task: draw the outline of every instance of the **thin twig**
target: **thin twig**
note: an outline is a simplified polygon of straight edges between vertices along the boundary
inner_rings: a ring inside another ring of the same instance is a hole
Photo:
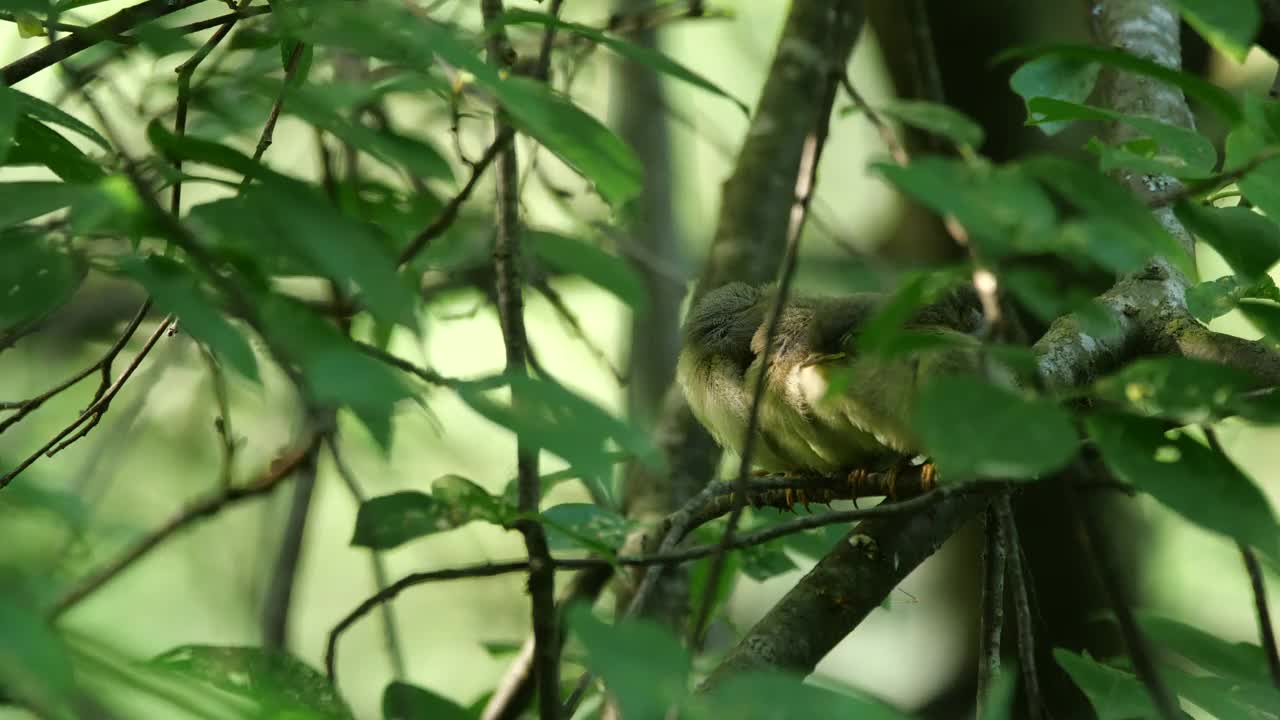
[[[198,4],[205,0],[147,0],[141,3],[122,10],[82,30],[66,36],[14,61],[0,69],[0,77],[5,85],[11,86],[88,48],[105,41],[109,41],[125,32],[151,21]]]
[[[99,421],[116,395],[159,340],[168,330],[173,318],[167,315],[147,340],[137,354],[126,367],[117,380],[95,395],[95,399],[75,420],[60,431],[41,448],[29,456],[13,469],[0,478],[0,489],[4,488],[18,475],[37,460],[42,454],[51,456],[87,434]],[[109,373],[109,369],[104,369],[104,373]]]
[[[225,374],[216,357],[204,345],[198,345],[209,369],[211,385],[218,413],[215,417],[215,431],[218,435],[221,453],[220,486],[229,487],[234,475],[234,462],[239,444],[233,429],[230,408],[230,401]]]
[[[1021,544],[1009,493],[1002,493],[993,503],[1008,546],[1008,574],[1015,615],[1019,664],[1027,699],[1028,717],[1032,720],[1040,720],[1044,715],[1046,706],[1040,687],[1036,661],[1033,617],[1029,597],[1029,580],[1026,575]]]
[[[228,20],[221,25],[192,56],[182,63],[175,70],[178,84],[174,128],[176,136],[180,138],[185,136],[192,76],[199,65],[229,33],[240,17],[239,13],[251,0],[239,0]],[[172,188],[170,211],[175,217],[179,217],[181,207],[182,177],[181,173],[182,163],[181,159],[175,159],[174,164],[177,175]]]
[[[1277,643],[1269,612],[1264,578],[1261,567],[1253,550],[1243,543],[1237,543],[1250,583],[1255,603],[1255,608],[1261,644],[1267,658],[1269,671],[1274,686],[1280,689],[1280,653],[1277,649]],[[1213,427],[1207,424],[1201,426],[1209,446],[1215,452],[1226,457],[1226,453]]]
[[[1182,716],[1175,699],[1159,674],[1146,641],[1125,598],[1122,583],[1112,564],[1111,559],[1100,545],[1103,534],[1092,514],[1079,503],[1075,490],[1070,483],[1066,483],[1064,489],[1067,505],[1074,516],[1078,534],[1115,615],[1136,675],[1145,687],[1160,717],[1164,720],[1179,720]],[[1077,461],[1080,476],[1087,476],[1087,472]]]
[[[1004,591],[1006,575],[1007,545],[1004,529],[993,504],[987,508],[983,525],[985,540],[982,557],[983,590],[981,600],[982,607],[979,640],[979,661],[977,689],[977,716],[983,718],[991,690],[1001,671],[1001,644],[1004,621]]]
[[[402,267],[408,263],[433,240],[443,234],[455,222],[461,207],[471,195],[488,167],[513,139],[515,130],[505,126],[498,134],[479,159],[472,163],[470,177],[459,191],[441,210],[431,223],[410,242],[399,255],[398,264]]]
[[[260,161],[266,151],[273,141],[274,130],[278,121],[289,86],[295,75],[299,61],[306,47],[305,43],[299,41],[295,45],[285,63],[284,76],[280,92],[273,104],[254,150],[253,157],[254,162]],[[242,181],[241,186],[242,191],[253,179],[247,175]]]
[[[109,378],[110,367],[118,355],[134,334],[142,321],[151,309],[151,301],[146,299],[135,313],[124,331],[103,356],[91,365],[66,380],[38,395],[23,401],[9,402],[0,402],[0,410],[17,410],[17,412],[0,422],[0,433],[20,421],[27,415],[39,408],[45,402],[81,381],[88,376],[105,368]],[[101,388],[95,392],[95,400],[101,396]]]
[[[149,533],[135,542],[117,557],[95,572],[79,581],[60,597],[49,610],[49,617],[56,618],[96,591],[169,538],[200,520],[214,516],[227,507],[249,499],[269,494],[284,480],[301,465],[319,444],[321,436],[314,434],[305,442],[280,455],[262,475],[247,484],[235,487],[222,488],[216,493],[194,502]]]
[[[691,646],[696,649],[701,646],[716,594],[715,589],[725,561],[725,556],[745,506],[747,485],[759,422],[760,409],[775,350],[774,346],[783,312],[797,264],[799,241],[807,216],[822,150],[826,139],[831,105],[829,101],[824,112],[820,113],[816,128],[809,133],[804,142],[794,188],[794,197],[787,232],[785,252],[780,270],[777,291],[766,326],[765,345],[760,372],[755,382],[745,438],[736,481],[741,495],[731,514],[722,538],[722,550],[713,557],[708,571],[702,599],[690,634]]]
[[[557,720],[560,712],[559,661],[560,643],[554,584],[554,569],[544,529],[532,516],[538,512],[541,491],[538,472],[539,450],[522,435],[517,440],[518,510],[529,517],[516,525],[524,538],[529,558],[528,589],[531,599],[531,617],[534,641],[534,670],[537,687],[540,720]],[[523,316],[524,310],[520,272],[521,235],[518,188],[519,174],[515,143],[508,143],[498,154],[496,171],[496,236],[492,253],[495,272],[495,291],[506,357],[506,372],[518,377],[527,376],[529,348]],[[504,12],[503,0],[481,0],[481,11],[486,32],[488,62],[499,68],[510,68],[515,60],[505,30],[497,22]],[[500,111],[495,118],[495,142],[508,129],[509,124]],[[518,414],[523,401],[519,393],[513,392],[512,407]]]
[[[381,608],[384,645],[395,677],[402,680],[406,677],[406,664],[394,609],[390,603],[384,603]],[[353,471],[347,463],[339,445],[336,433],[330,433],[326,440],[335,469],[357,505],[363,504],[367,497]],[[370,555],[371,568],[377,592],[385,591],[389,584],[387,567],[383,554],[377,550],[371,550]]]
[[[900,141],[891,127],[865,100],[853,84],[847,74],[841,74],[841,84],[859,109],[863,112],[878,132],[882,141],[889,150],[894,161],[900,165],[907,166],[910,160],[905,147]]]
[[[570,331],[586,348],[595,359],[608,370],[619,386],[627,384],[627,379],[621,370],[616,367],[603,348],[596,344],[586,332],[577,316],[564,300],[562,296],[544,279],[539,279],[533,283],[533,287],[549,301],[552,307],[565,323]]]
[[[729,550],[752,547],[803,531],[870,518],[894,516],[919,512],[955,495],[987,491],[979,487],[943,487],[911,499],[865,508],[833,512],[805,517],[738,536],[732,541]],[[336,670],[334,662],[337,640],[352,624],[380,604],[388,601],[409,587],[448,580],[493,576],[528,571],[532,562],[528,558],[494,563],[485,563],[448,569],[411,574],[389,585],[386,590],[364,600],[331,630],[326,653],[326,672],[336,685]],[[722,544],[717,542],[656,553],[608,558],[550,558],[548,565],[553,569],[577,569],[620,566],[649,566],[679,564],[709,557],[721,550]]]

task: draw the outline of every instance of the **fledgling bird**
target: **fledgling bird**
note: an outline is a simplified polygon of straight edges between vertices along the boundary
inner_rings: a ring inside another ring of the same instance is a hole
[[[909,424],[912,405],[922,385],[937,374],[972,369],[977,361],[965,342],[948,342],[938,349],[888,357],[860,353],[849,342],[880,307],[886,298],[873,292],[837,297],[796,296],[788,299],[774,337],[774,354],[768,365],[752,460],[759,469],[774,472],[830,474],[890,465],[921,450]],[[771,285],[760,288],[732,282],[708,293],[690,312],[676,374],[696,417],[722,446],[741,455],[756,381],[765,366],[764,350],[767,320],[776,291]],[[962,291],[917,311],[905,326],[951,340],[973,331],[981,320],[975,297]],[[827,392],[837,375],[847,374],[847,384],[829,398]]]

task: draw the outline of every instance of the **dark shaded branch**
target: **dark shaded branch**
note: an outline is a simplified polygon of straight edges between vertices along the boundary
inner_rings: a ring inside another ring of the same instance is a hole
[[[214,516],[227,507],[250,499],[267,495],[303,464],[319,445],[320,435],[313,435],[303,443],[280,455],[263,474],[252,481],[241,486],[222,488],[219,492],[194,502],[140,539],[100,569],[80,580],[59,598],[49,610],[50,617],[56,618],[103,586],[172,536],[199,521]]]
[[[1046,705],[1040,688],[1035,651],[1034,625],[1029,595],[1029,587],[1019,534],[1009,495],[1005,494],[995,500],[994,505],[1007,542],[1009,557],[1008,575],[1015,614],[1019,663],[1027,700],[1029,720],[1040,720],[1044,715]]]
[[[317,443],[304,457],[298,468],[286,523],[269,580],[262,611],[262,645],[269,650],[283,650],[287,648],[290,613],[292,607],[293,593],[304,546],[305,533],[317,476],[319,446]]]
[[[977,690],[977,717],[984,717],[991,690],[1001,671],[1001,644],[1004,622],[1004,597],[1007,557],[1007,540],[1003,526],[997,513],[997,504],[1001,500],[997,500],[987,507],[983,525],[985,540],[981,558],[983,585],[981,601],[981,620],[979,634],[979,660]]]
[[[1133,613],[1125,596],[1123,584],[1113,564],[1113,558],[1101,545],[1102,531],[1093,515],[1080,506],[1074,489],[1068,484],[1064,489],[1069,510],[1073,514],[1080,541],[1090,558],[1090,562],[1113,610],[1135,673],[1147,690],[1159,715],[1166,720],[1179,720],[1182,716],[1176,700],[1160,676],[1148,645],[1138,626]],[[1087,473],[1082,469],[1079,474],[1083,477]]]
[[[273,141],[274,130],[278,122],[289,86],[294,77],[302,55],[306,48],[305,43],[296,42],[284,65],[284,80],[279,94],[270,109],[269,114],[254,150],[253,157],[254,162],[259,162]],[[242,181],[240,186],[242,191],[252,180],[247,175]]]
[[[201,3],[204,0],[148,0],[120,11],[78,32],[68,35],[10,63],[0,70],[0,75],[5,85],[11,86],[42,70],[52,66],[81,51],[156,19]]]

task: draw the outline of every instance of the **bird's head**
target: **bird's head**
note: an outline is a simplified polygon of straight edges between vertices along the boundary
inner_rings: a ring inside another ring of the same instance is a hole
[[[732,282],[708,292],[690,311],[685,326],[685,340],[686,346],[697,350],[700,354],[725,356],[745,369],[752,359],[751,340],[763,320],[766,309],[761,290],[741,282]]]

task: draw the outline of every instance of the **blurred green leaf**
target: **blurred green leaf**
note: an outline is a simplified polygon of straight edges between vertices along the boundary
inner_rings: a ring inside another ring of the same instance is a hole
[[[664,628],[650,621],[626,620],[611,626],[595,618],[590,609],[582,605],[575,605],[569,611],[568,624],[586,650],[585,665],[603,679],[610,692],[616,697],[623,716],[629,718],[662,718],[671,705],[683,702],[687,695],[687,685],[691,662],[679,641]]]
[[[303,44],[295,64],[293,73],[286,83],[290,88],[297,88],[305,85],[309,76],[314,56],[314,46],[307,44]],[[295,40],[284,40],[280,44],[281,67],[287,72],[290,59],[301,44]],[[287,99],[285,105],[286,109],[288,105]]]
[[[546,528],[547,541],[552,550],[586,549],[604,553],[611,553],[621,548],[633,524],[617,512],[588,503],[565,503],[551,507],[539,514]]]
[[[350,408],[385,450],[391,445],[390,422],[398,403],[412,394],[397,371],[365,354],[357,345],[299,302],[275,294],[258,299],[258,310],[266,334],[301,370],[305,388],[313,400],[321,404]]]
[[[1051,232],[1056,222],[1056,212],[1052,202],[1037,182],[1016,167],[975,167],[961,160],[934,156],[919,156],[906,167],[887,163],[876,163],[871,166],[896,187],[941,215],[953,215],[964,227],[973,241],[992,257],[1009,253],[1023,237],[1041,237]]]
[[[801,678],[779,673],[752,671],[728,677],[699,699],[693,716],[702,720],[729,718],[736,720],[785,720],[789,718],[857,718],[861,720],[905,720],[908,716],[883,703],[850,691],[840,692],[806,683]]]
[[[0,593],[0,689],[12,697],[31,704],[43,715],[61,720],[77,717],[71,711],[69,705],[77,688],[71,660],[63,640],[42,615],[19,601],[16,593]]]
[[[215,226],[226,238],[243,243],[247,232],[260,251],[285,250],[334,280],[354,282],[366,306],[380,319],[417,331],[415,294],[397,271],[391,252],[368,225],[339,212],[319,191],[307,184],[268,169],[244,155],[224,145],[188,137],[177,137],[153,120],[147,131],[153,144],[171,158],[206,163],[260,179],[237,198],[212,202],[196,217]]]
[[[749,547],[739,550],[741,571],[746,575],[757,582],[761,582],[797,569],[797,565],[787,554],[783,546],[778,543],[769,543]]]
[[[981,125],[965,114],[944,104],[925,101],[896,99],[878,107],[879,112],[912,127],[943,137],[955,145],[963,147],[979,148],[983,143],[985,134]]]
[[[1251,299],[1243,299],[1238,302],[1237,307],[1248,320],[1263,333],[1265,338],[1273,344],[1280,344],[1280,305],[1273,302]]]
[[[390,549],[420,537],[457,528],[473,521],[482,521],[504,526],[514,520],[515,508],[471,481],[455,475],[445,475],[433,481],[431,495],[416,491],[403,491],[366,500],[358,511],[352,545],[377,549]]]
[[[472,720],[471,714],[463,707],[429,690],[401,682],[392,682],[385,689],[382,701],[383,720]]]
[[[36,232],[21,227],[0,232],[0,247],[5,261],[0,263],[0,294],[5,300],[0,306],[0,331],[43,317],[68,301],[84,279],[87,270],[71,249],[55,247]]]
[[[95,189],[91,186],[61,182],[41,181],[21,181],[17,182],[0,183],[0,229],[8,227],[59,210],[93,194]]]
[[[1250,683],[1266,686],[1271,684],[1265,653],[1261,647],[1247,643],[1232,643],[1190,625],[1151,613],[1141,612],[1138,619],[1144,633],[1155,644],[1177,653],[1206,671],[1235,682]],[[1272,708],[1280,708],[1279,703]]]
[[[1214,718],[1253,720],[1270,720],[1276,717],[1275,708],[1280,707],[1280,692],[1268,685],[1242,684],[1224,678],[1202,675],[1194,675],[1173,664],[1165,664],[1160,669],[1161,676],[1175,693],[1208,712]]]
[[[5,96],[7,102],[12,103],[21,115],[27,116],[69,129],[91,140],[105,150],[111,152],[112,148],[103,136],[87,124],[48,102],[18,90],[0,85],[0,96]]]
[[[1256,0],[1176,0],[1184,20],[1214,47],[1238,63],[1243,63],[1261,25],[1262,20]]]
[[[611,34],[582,24],[563,21],[548,14],[520,9],[509,9],[494,24],[494,29],[516,24],[536,24],[555,27],[587,38],[630,60],[640,63],[654,70],[690,84],[731,101],[747,116],[750,112],[748,106],[709,80],[658,51],[638,45]]]
[[[300,660],[284,652],[271,651],[256,647],[185,645],[169,650],[148,662],[151,666],[208,683],[222,690],[255,702],[268,717],[289,718],[293,720],[350,720],[354,716],[325,676]]]
[[[1074,313],[1084,332],[1096,338],[1112,338],[1120,329],[1120,323],[1112,310],[1096,299],[1088,289],[1070,285],[1070,279],[1066,274],[1029,268],[1005,271],[1002,276],[1005,286],[1035,315],[1047,323],[1067,313]]]
[[[1139,57],[1123,50],[1089,45],[1051,44],[1038,46],[1013,48],[1002,53],[996,58],[995,62],[1021,57],[1032,58],[1037,60],[1051,57],[1079,63],[1099,63],[1152,78],[1178,87],[1189,97],[1206,105],[1232,124],[1240,120],[1242,115],[1241,108],[1231,93],[1193,74],[1168,68],[1156,62]],[[1087,90],[1080,95],[1077,89],[1077,101],[1082,101],[1088,94]],[[1051,94],[1043,97],[1057,97]]]
[[[1194,524],[1255,547],[1274,561],[1280,557],[1280,530],[1267,498],[1253,482],[1227,458],[1211,450],[1182,432],[1167,437],[1165,423],[1160,420],[1099,413],[1088,417],[1085,423],[1089,436],[1099,449],[1106,464],[1120,479],[1147,493]]]
[[[1053,135],[1071,125],[1068,121],[1050,121],[1043,117],[1041,112],[1031,110],[1030,101],[1035,98],[1045,97],[1075,103],[1083,103],[1092,93],[1100,67],[1097,61],[1049,55],[1030,60],[1021,65],[1010,77],[1010,86],[1027,104],[1028,124],[1036,126],[1048,135]]]
[[[1067,673],[1088,698],[1100,720],[1128,720],[1158,716],[1145,687],[1132,674],[1098,662],[1087,656],[1083,656],[1061,648],[1054,648],[1053,654],[1056,661]]]
[[[1175,206],[1175,213],[1191,232],[1218,251],[1244,283],[1257,283],[1280,258],[1280,228],[1274,220],[1244,207],[1211,207],[1184,201]]]
[[[1068,414],[1051,401],[1026,397],[1013,391],[988,384],[972,377],[942,376],[930,380],[921,393],[914,409],[913,425],[944,479],[951,481],[979,478],[1030,481],[1059,468],[1068,462],[1077,452],[1077,437]],[[977,413],[984,419],[980,424],[972,421]]]
[[[1259,399],[1241,396],[1258,388],[1259,384],[1248,375],[1229,367],[1197,359],[1178,357],[1155,357],[1136,360],[1113,374],[1097,381],[1093,389],[1098,397],[1123,406],[1136,414],[1165,418],[1185,424],[1197,424],[1211,422],[1237,414],[1247,419],[1273,423],[1280,418],[1280,405],[1273,401],[1263,404]]]
[[[1080,244],[1062,248],[1083,252],[1104,266],[1120,272],[1132,271],[1152,256],[1158,255],[1166,258],[1189,275],[1194,267],[1185,249],[1155,219],[1150,210],[1127,188],[1107,175],[1081,163],[1057,156],[1038,155],[1019,163],[1035,178],[1088,215],[1093,225],[1084,229],[1087,234]],[[1091,233],[1101,233],[1105,236],[1095,241]]]
[[[14,144],[3,164],[11,166],[40,165],[48,168],[65,181],[73,183],[91,183],[102,179],[105,174],[101,167],[60,134],[43,124],[29,117],[19,118],[13,140]]]
[[[641,312],[647,310],[649,303],[648,293],[643,279],[637,271],[623,259],[602,250],[596,246],[568,236],[542,231],[528,231],[525,236],[531,251],[541,259],[560,271],[579,275],[612,294],[636,311]]]
[[[474,410],[491,421],[512,431],[531,445],[552,452],[571,464],[583,476],[591,475],[602,476],[612,471],[615,456],[607,449],[606,442],[611,439],[623,449],[656,470],[663,466],[663,457],[649,436],[585,399],[556,384],[535,378],[510,375],[495,379],[509,387],[516,402],[506,403],[496,401],[486,393],[497,383],[469,384],[458,387],[458,396]]]
[[[845,345],[856,344],[856,348],[850,348],[860,352],[890,354],[897,344],[897,338],[906,332],[904,326],[919,309],[936,300],[945,292],[965,281],[969,269],[962,267],[947,267],[913,273],[904,278],[903,282],[861,327],[858,333],[845,339]]]
[[[1013,710],[1016,694],[1019,684],[1019,677],[1018,668],[1011,663],[1006,662],[997,674],[993,683],[989,686],[982,713],[978,720],[1010,720],[1014,719]]]
[[[221,313],[215,300],[202,290],[197,277],[175,260],[157,255],[151,255],[143,259],[132,258],[124,263],[123,270],[143,286],[161,311],[178,316],[180,330],[189,333],[208,348],[217,357],[251,380],[259,381],[258,367],[252,347],[246,339]]]
[[[1199,321],[1207,323],[1235,309],[1239,301],[1246,298],[1268,300],[1280,303],[1280,289],[1269,275],[1264,275],[1251,285],[1242,284],[1236,275],[1227,275],[1212,281],[1203,282],[1193,286],[1186,291],[1187,308]]]
[[[4,164],[13,140],[19,117],[17,97],[4,86],[0,86],[0,164]]]

